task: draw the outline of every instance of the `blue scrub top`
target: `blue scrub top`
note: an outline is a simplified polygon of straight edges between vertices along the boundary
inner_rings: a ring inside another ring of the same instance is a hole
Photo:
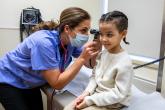
[[[43,30],[35,32],[28,37],[12,51],[8,52],[4,57],[0,59],[0,83],[6,83],[19,88],[32,88],[40,86],[46,83],[46,81],[41,74],[42,69],[43,70],[56,69],[65,69],[70,63],[72,59],[72,55],[74,57],[78,57],[80,54],[82,50],[81,48],[72,47],[69,43],[67,46],[67,55],[65,63],[64,60],[64,56],[63,52],[61,55],[60,50],[60,42],[59,35],[58,31]]]

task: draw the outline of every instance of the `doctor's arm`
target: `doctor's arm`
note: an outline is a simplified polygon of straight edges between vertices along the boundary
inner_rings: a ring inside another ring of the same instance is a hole
[[[87,43],[84,47],[84,48],[81,54],[70,67],[65,70],[64,72],[60,73],[60,70],[58,69],[54,69],[42,71],[42,74],[45,79],[46,79],[50,86],[51,86],[56,89],[60,90],[61,89],[65,86],[77,75],[79,71],[86,61],[97,54],[98,54],[98,51],[94,50],[93,47],[93,43]]]

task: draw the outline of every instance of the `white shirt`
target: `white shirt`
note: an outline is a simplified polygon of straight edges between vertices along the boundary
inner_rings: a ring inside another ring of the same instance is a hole
[[[132,62],[128,55],[126,51],[123,51],[117,54],[113,54],[108,52],[107,50],[103,50],[100,55],[99,55],[97,60],[97,64],[93,70],[93,74],[92,75],[89,83],[85,91],[88,91],[90,94],[90,96],[86,96],[85,99],[86,102],[88,106],[95,104],[95,105],[100,106],[110,106],[110,105],[118,103],[128,106],[131,94],[131,88],[133,73]]]

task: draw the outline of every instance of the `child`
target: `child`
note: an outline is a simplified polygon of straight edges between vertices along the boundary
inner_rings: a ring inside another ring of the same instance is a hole
[[[94,69],[89,83],[83,94],[78,97],[73,103],[65,107],[64,110],[82,109],[83,110],[119,110],[124,107],[129,105],[129,102],[131,94],[131,85],[132,81],[133,73],[132,63],[130,58],[126,51],[122,48],[120,44],[122,40],[127,44],[129,44],[130,43],[126,42],[126,37],[128,25],[128,19],[126,15],[119,11],[114,11],[102,15],[99,23],[100,39],[101,44],[104,46],[104,50],[99,54],[97,59],[97,63]]]

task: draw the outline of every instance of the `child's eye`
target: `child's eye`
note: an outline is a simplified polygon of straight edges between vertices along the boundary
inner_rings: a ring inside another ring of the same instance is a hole
[[[105,35],[110,38],[111,37],[114,35],[112,34],[108,33],[110,34]]]
[[[99,33],[100,37],[104,37],[103,36],[110,38],[114,36],[113,35],[112,33],[108,33],[104,34],[103,33]]]

